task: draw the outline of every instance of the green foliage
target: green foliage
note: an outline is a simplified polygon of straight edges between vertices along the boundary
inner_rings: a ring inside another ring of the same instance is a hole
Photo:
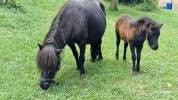
[[[158,8],[157,4],[158,6],[157,0],[144,0],[144,4],[142,4],[143,6],[142,5],[142,10],[148,11],[152,11]]]
[[[121,3],[123,3],[134,4],[143,3],[145,1],[143,0],[117,0]]]
[[[22,6],[20,5],[21,4],[16,1],[18,0],[0,0],[0,6],[4,6],[8,8],[13,8],[21,10]]]

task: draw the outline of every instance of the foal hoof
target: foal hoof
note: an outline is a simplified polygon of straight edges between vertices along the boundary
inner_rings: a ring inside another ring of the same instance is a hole
[[[126,58],[123,58],[123,61],[126,61]]]
[[[123,62],[125,66],[127,64],[125,60]]]
[[[119,57],[114,58],[118,61],[119,59]]]
[[[138,72],[135,68],[135,70],[133,70],[133,74],[136,75],[137,75],[141,72],[139,70]]]

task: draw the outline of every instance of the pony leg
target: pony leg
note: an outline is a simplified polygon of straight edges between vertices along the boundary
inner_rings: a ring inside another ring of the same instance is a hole
[[[99,55],[98,59],[101,60],[103,59],[101,48],[102,40],[100,40],[98,44],[99,45],[98,48]]]
[[[85,55],[86,47],[86,43],[85,42],[81,42],[79,45],[80,51],[79,61],[80,67],[79,65],[80,69],[80,74],[81,76],[85,74],[84,64],[85,60]]]
[[[135,46],[132,45],[134,44],[130,44],[130,48],[132,56],[132,61],[133,67],[133,71],[134,73],[136,69],[135,66],[136,57],[135,50]]]
[[[79,64],[78,53],[76,47],[74,43],[70,44],[68,44],[71,49],[76,61],[77,66],[77,70],[81,70],[79,68]]]
[[[126,61],[126,53],[128,45],[128,43],[126,41],[124,44],[124,49],[123,60]]]
[[[136,71],[139,72],[140,72],[140,65],[141,53],[143,46],[142,44],[140,47],[139,45],[136,49],[137,53],[137,66]]]
[[[97,44],[98,43],[92,43],[91,46],[91,50],[90,48],[91,52],[90,50],[91,54],[91,62],[95,62],[96,58],[98,54],[97,50],[98,52],[97,47],[98,49]]]
[[[119,51],[118,53],[119,49],[120,41],[120,37],[119,33],[116,33],[117,38],[116,43],[116,59],[119,60]]]

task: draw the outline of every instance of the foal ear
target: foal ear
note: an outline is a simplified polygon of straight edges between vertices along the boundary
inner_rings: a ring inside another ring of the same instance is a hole
[[[42,50],[43,49],[43,45],[42,45],[38,43],[39,44],[37,44],[40,50]]]
[[[164,24],[162,23],[161,23],[159,28],[161,29]]]
[[[146,22],[146,28],[150,28],[152,24],[153,23],[148,22],[147,24]]]
[[[137,24],[139,25],[137,26],[143,26],[145,24],[145,20],[138,20]]]
[[[61,51],[62,53],[62,49],[55,49],[56,54],[59,55],[60,53]]]

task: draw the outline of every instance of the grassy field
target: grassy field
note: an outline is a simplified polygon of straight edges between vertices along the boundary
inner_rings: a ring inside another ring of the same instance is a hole
[[[57,99],[61,100],[65,99],[74,100],[81,100],[85,99],[94,100],[98,99],[101,100],[116,100],[127,99],[134,100],[132,99],[163,100],[167,100],[178,99],[178,26],[178,12],[175,11],[159,10],[150,13],[138,11],[135,8],[119,5],[119,11],[109,11],[108,8],[109,4],[105,2],[105,6],[107,10],[107,29],[104,36],[102,47],[104,59],[100,62],[94,63],[90,63],[89,46],[87,46],[86,59],[85,67],[87,71],[86,78],[82,79],[79,78],[79,73],[76,69],[75,61],[70,49],[66,46],[62,56],[62,61],[61,70],[57,73],[56,78],[60,83],[58,86],[52,86],[49,90],[45,91],[41,90],[39,86],[39,79],[40,73],[37,68],[35,60],[37,51],[38,51],[37,43],[42,41],[48,30],[52,20],[64,2],[63,0],[21,0],[21,3],[24,7],[25,12],[23,13],[17,10],[0,7],[0,100],[5,100],[14,99],[18,100],[29,99]],[[152,51],[148,46],[146,41],[145,43],[142,55],[141,67],[142,73],[138,75],[133,75],[131,68],[131,56],[128,48],[127,61],[125,65],[122,60],[123,48],[123,42],[121,43],[120,54],[120,59],[117,63],[115,59],[115,38],[114,27],[117,16],[126,13],[127,13],[136,17],[143,16],[149,16],[163,23],[164,23],[159,41],[160,47],[158,51]]]

